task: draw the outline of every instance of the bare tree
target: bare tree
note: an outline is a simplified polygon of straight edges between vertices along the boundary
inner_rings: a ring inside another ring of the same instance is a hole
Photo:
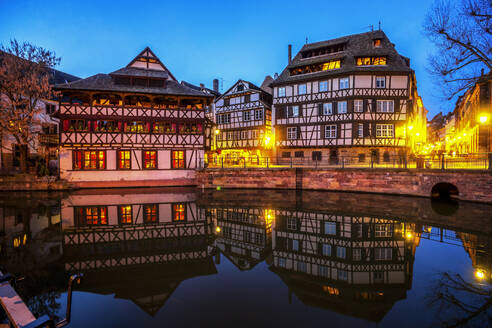
[[[39,131],[39,115],[42,109],[40,100],[52,97],[54,93],[49,83],[49,78],[52,68],[59,63],[60,59],[56,57],[54,52],[25,42],[21,43],[12,39],[8,47],[1,46],[0,57],[0,136],[12,136],[19,145],[33,149],[37,144],[35,140]],[[20,166],[24,173],[27,167],[26,153],[21,151]]]
[[[437,52],[429,57],[430,71],[436,78],[440,86],[444,86],[443,91],[448,100],[474,85],[480,77],[483,69],[487,73],[492,70],[492,0],[437,0],[429,11],[424,24],[424,29],[427,36],[437,47]]]
[[[430,288],[431,292],[427,299],[430,305],[437,305],[439,308],[436,318],[443,327],[455,327],[470,326],[485,327],[492,319],[491,306],[492,308],[492,290],[489,285],[472,283],[464,280],[459,274],[451,274],[444,272],[439,275],[434,285]]]

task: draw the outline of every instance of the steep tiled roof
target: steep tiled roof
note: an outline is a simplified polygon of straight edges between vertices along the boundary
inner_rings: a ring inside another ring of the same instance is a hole
[[[272,83],[272,85],[286,84],[293,82],[316,79],[322,77],[326,77],[355,72],[402,72],[409,73],[413,71],[409,66],[409,59],[397,53],[394,46],[387,37],[383,31],[379,30],[360,34],[356,34],[330,40],[308,44],[304,45],[288,66],[282,72]],[[341,67],[337,69],[322,71],[291,76],[290,69],[297,67],[314,64],[320,64],[336,59],[341,59]],[[302,52],[345,43],[347,48],[343,51],[302,59]],[[387,64],[376,66],[356,66],[356,57],[368,57],[371,56],[387,56]],[[377,48],[373,47],[373,40],[381,39],[381,47]]]
[[[115,84],[113,78],[107,74],[97,74],[84,79],[69,83],[56,85],[56,89],[63,90],[84,90],[103,91],[126,92],[157,94],[168,95],[177,95],[213,97],[214,96],[203,92],[192,89],[173,80],[166,80],[166,88],[158,87],[149,87],[133,85],[127,85]]]

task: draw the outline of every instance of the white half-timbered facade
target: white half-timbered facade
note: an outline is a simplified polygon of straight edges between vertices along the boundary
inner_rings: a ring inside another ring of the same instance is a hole
[[[214,96],[180,84],[172,74],[148,47],[146,48],[125,67],[109,74],[99,74],[71,83],[56,85],[63,95],[57,115],[60,119],[60,177],[82,186],[107,186],[108,183],[133,186],[146,185],[193,184],[194,171],[198,166],[206,148],[210,147],[210,130],[211,126],[205,116],[205,110],[211,103]]]
[[[253,161],[259,157],[269,156],[273,145],[273,140],[271,136],[271,105],[272,101],[271,90],[267,85],[273,80],[268,75],[260,88],[249,81],[239,80],[215,101],[215,118],[216,128],[214,132],[215,150],[211,155],[222,155],[227,162],[237,163],[248,158],[253,157]]]
[[[411,68],[409,59],[399,54],[384,32],[379,30],[305,45],[293,59],[289,59],[289,64],[273,83],[273,108],[277,157],[306,157],[313,160],[326,160],[337,164],[341,156],[350,161],[364,161],[372,157],[375,161],[389,161],[391,156],[402,156],[413,151],[412,146],[415,142],[411,134],[425,140],[425,126],[425,110],[417,93],[415,75]]]

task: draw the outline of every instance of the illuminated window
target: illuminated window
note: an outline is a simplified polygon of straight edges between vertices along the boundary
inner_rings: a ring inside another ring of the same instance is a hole
[[[73,169],[76,170],[104,170],[106,167],[106,155],[105,151],[72,151]]]
[[[323,64],[322,69],[323,71],[335,69],[340,68],[340,65],[341,61],[339,60],[332,60],[334,61],[330,61]]]
[[[249,130],[242,130],[241,133],[241,138],[242,140],[246,140],[249,139]]]
[[[143,205],[143,219],[144,223],[156,223],[158,222],[157,215],[157,204],[145,204],[147,205]]]
[[[172,153],[172,168],[178,169],[179,168],[185,168],[185,158],[184,151],[180,150],[173,150]]]
[[[202,124],[196,124],[187,123],[183,124],[179,124],[178,130],[180,134],[202,134],[203,132]]]
[[[98,121],[97,121],[94,127],[94,131],[97,132],[120,132],[119,123],[115,121],[110,121],[100,120]]]
[[[394,111],[394,101],[392,100],[377,100],[377,112],[389,113],[393,113]]]
[[[150,123],[136,121],[134,122],[125,122],[125,125],[124,132],[133,133],[149,133],[150,131]]]
[[[162,122],[157,122],[153,124],[153,127],[152,132],[155,133],[160,134],[167,133],[172,134],[176,133],[176,124],[172,123]]]
[[[244,111],[243,114],[243,121],[250,121],[251,117],[251,113],[248,109],[248,111]]]
[[[173,204],[172,210],[173,210],[172,214],[173,218],[173,221],[178,222],[186,221],[186,211],[185,204]]]
[[[89,121],[83,120],[65,120],[63,130],[66,131],[71,131],[86,132],[90,130],[90,128]]]
[[[122,150],[118,151],[118,169],[131,169],[131,151],[129,150]]]
[[[300,84],[302,85],[298,85],[298,93],[299,95],[303,95],[307,93],[307,88],[306,84]]]
[[[333,104],[331,103],[324,103],[323,106],[323,115],[332,115],[333,113]]]
[[[284,258],[279,257],[278,260],[278,266],[282,268],[286,268],[286,259]]]
[[[130,205],[122,205],[124,206],[119,206],[118,210],[119,216],[119,223],[122,224],[132,224],[132,206]]]
[[[380,48],[381,46],[381,39],[374,39],[373,42],[373,47],[376,48]]]
[[[253,140],[258,139],[259,134],[258,130],[252,130],[251,133],[251,137]]]
[[[337,104],[337,110],[338,114],[347,113],[347,101],[339,101]]]
[[[392,124],[376,124],[376,137],[389,138],[394,137],[394,125]]]
[[[332,139],[337,137],[337,126],[335,125],[326,125],[325,128],[325,138],[328,139]]]
[[[107,207],[97,206],[93,206],[89,207],[78,207],[74,208],[76,221],[79,226],[105,225],[109,224],[108,223],[107,214]]]
[[[287,138],[288,140],[292,140],[297,139],[297,127],[288,127],[287,130]]]
[[[357,62],[357,66],[362,66],[381,65],[386,65],[387,59],[385,56],[381,56],[377,57],[357,57],[356,64]]]
[[[349,78],[347,77],[345,78],[340,78],[339,81],[339,89],[348,89],[349,87]]]
[[[279,87],[278,90],[278,97],[285,97],[286,95],[286,88],[284,87]]]
[[[325,234],[334,235],[336,234],[336,222],[324,222],[324,232]]]
[[[363,100],[354,100],[354,112],[363,112]]]
[[[157,167],[157,151],[143,151],[143,168],[146,169],[156,169]]]
[[[320,81],[319,84],[319,91],[321,92],[328,91],[328,82],[326,81]]]
[[[338,288],[329,286],[322,286],[323,291],[331,295],[335,295],[336,296],[340,295],[340,292]]]

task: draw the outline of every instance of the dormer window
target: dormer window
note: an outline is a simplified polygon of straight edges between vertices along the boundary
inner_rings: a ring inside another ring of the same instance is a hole
[[[381,39],[374,39],[373,42],[373,48],[380,48],[381,46]]]
[[[386,65],[387,61],[387,57],[385,56],[379,56],[377,57],[357,57],[356,62],[357,66],[373,66]]]
[[[236,89],[237,92],[240,92],[244,90],[244,85],[238,85]]]

